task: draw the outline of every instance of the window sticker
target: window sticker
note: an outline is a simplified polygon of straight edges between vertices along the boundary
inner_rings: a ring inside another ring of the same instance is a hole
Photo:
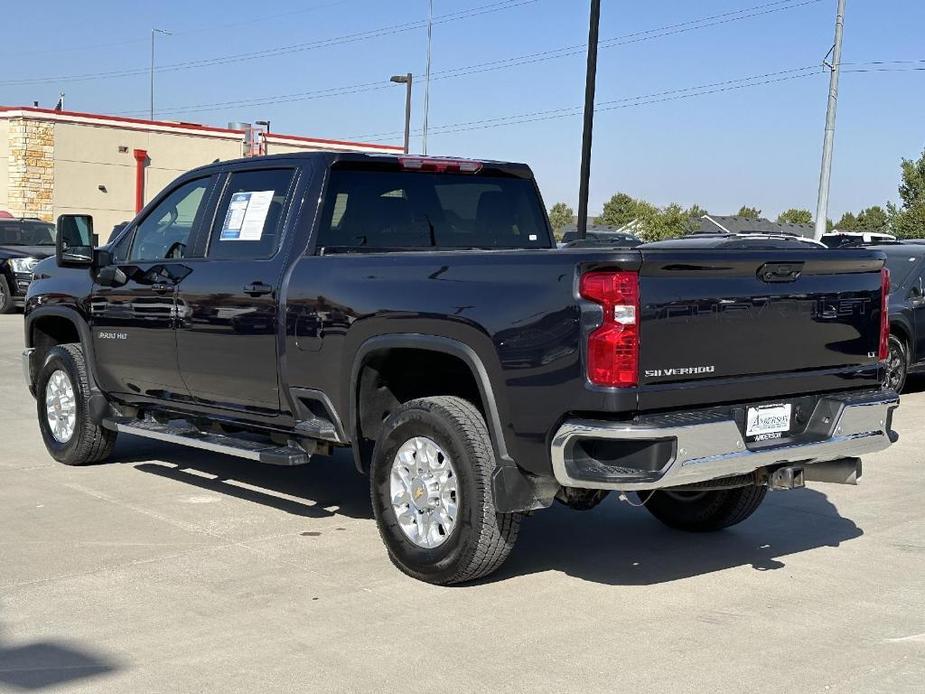
[[[259,241],[262,237],[266,220],[275,191],[250,191],[234,193],[231,198],[220,235],[220,241]]]

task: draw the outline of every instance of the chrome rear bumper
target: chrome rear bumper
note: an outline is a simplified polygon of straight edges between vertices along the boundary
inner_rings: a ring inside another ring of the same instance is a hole
[[[868,391],[860,393],[832,395],[821,397],[804,434],[779,444],[746,444],[740,427],[729,413],[707,412],[660,416],[628,422],[612,422],[582,419],[566,421],[555,434],[551,446],[551,456],[555,477],[560,484],[568,487],[633,491],[679,486],[750,473],[767,466],[795,463],[806,465],[872,453],[888,448],[898,437],[891,429],[892,410],[899,405],[899,397],[891,391]],[[605,460],[594,453],[605,449],[596,442],[626,442],[633,450],[650,445],[661,446],[666,460],[658,459],[646,469],[624,465],[618,453]]]

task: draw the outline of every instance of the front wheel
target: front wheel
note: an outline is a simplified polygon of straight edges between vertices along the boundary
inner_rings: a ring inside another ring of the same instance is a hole
[[[490,439],[482,414],[471,403],[458,397],[442,396],[417,399],[403,404],[385,421],[373,453],[371,475],[371,499],[378,528],[393,563],[406,574],[429,583],[446,585],[476,580],[497,570],[513,548],[518,532],[521,515],[496,512],[490,479],[496,464]]]
[[[767,486],[755,485],[730,489],[699,491],[677,491],[663,490],[650,493],[643,492],[639,495],[644,499],[646,509],[662,522],[671,527],[682,530],[700,532],[715,531],[740,523],[752,515],[766,496]]]
[[[908,372],[908,350],[904,341],[896,335],[891,334],[889,340],[889,352],[886,375],[884,384],[886,388],[893,390],[897,393],[901,393],[905,385]]]
[[[101,426],[91,418],[89,405],[90,385],[82,350],[78,344],[61,344],[50,349],[36,379],[37,412],[42,436],[47,449],[55,460],[68,465],[83,465],[103,461],[109,456],[116,440],[116,433]]]

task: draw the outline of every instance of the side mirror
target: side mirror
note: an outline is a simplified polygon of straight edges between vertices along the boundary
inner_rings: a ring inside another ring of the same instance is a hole
[[[56,225],[56,260],[59,267],[90,267],[94,260],[94,244],[93,221],[91,215],[65,214],[58,217]]]
[[[918,300],[922,299],[925,294],[921,285],[921,281],[919,281],[910,288],[909,297],[914,300]]]

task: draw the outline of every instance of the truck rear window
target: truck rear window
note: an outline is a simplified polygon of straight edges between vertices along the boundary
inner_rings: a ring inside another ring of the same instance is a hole
[[[549,248],[552,244],[534,183],[530,180],[511,177],[446,173],[345,170],[334,169],[331,173],[320,229],[318,246],[326,251],[348,250],[451,249],[477,248],[494,249]]]

